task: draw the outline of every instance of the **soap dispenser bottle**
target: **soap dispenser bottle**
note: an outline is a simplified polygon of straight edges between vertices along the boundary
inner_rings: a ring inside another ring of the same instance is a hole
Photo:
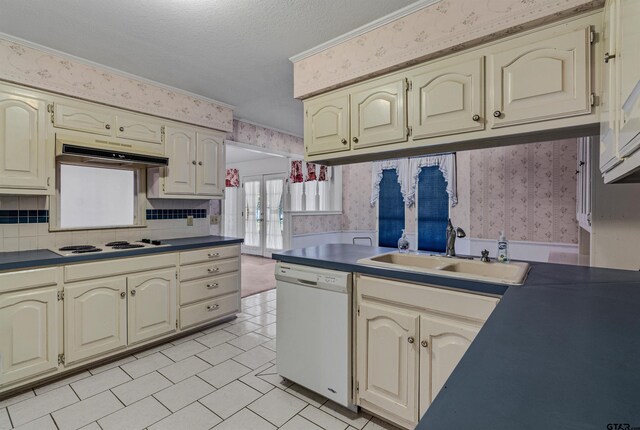
[[[407,253],[409,250],[410,244],[406,236],[405,230],[403,228],[402,230],[402,235],[400,239],[398,241],[398,249],[400,253]]]
[[[506,239],[503,231],[501,231],[500,234],[498,242],[497,259],[498,262],[508,263],[509,261],[508,248],[508,242]]]

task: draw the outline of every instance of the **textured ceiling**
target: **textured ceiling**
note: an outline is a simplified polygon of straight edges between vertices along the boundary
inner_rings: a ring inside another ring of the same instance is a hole
[[[234,105],[236,117],[248,120],[298,135],[302,135],[302,103],[293,99],[293,70],[288,58],[406,6],[415,0],[108,0],[0,0],[0,31],[32,42],[168,85]]]

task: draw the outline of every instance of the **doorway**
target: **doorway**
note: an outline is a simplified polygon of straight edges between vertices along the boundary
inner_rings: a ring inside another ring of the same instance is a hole
[[[273,252],[284,250],[284,192],[286,181],[286,174],[280,173],[242,177],[242,188],[244,197],[241,216],[244,220],[244,237],[243,252],[247,254],[270,257]]]

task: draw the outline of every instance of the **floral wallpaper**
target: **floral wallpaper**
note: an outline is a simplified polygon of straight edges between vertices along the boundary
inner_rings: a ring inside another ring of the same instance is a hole
[[[292,216],[292,234],[295,235],[315,233],[334,232],[342,231],[341,225],[342,215],[307,215],[305,216]]]
[[[501,231],[505,231],[507,239],[539,242],[578,243],[578,224],[576,218],[576,179],[575,172],[577,152],[577,139],[568,139],[555,141],[469,151],[458,154],[458,185],[459,205],[452,209],[452,217],[465,228],[469,237],[496,239]]]
[[[353,82],[449,53],[458,51],[585,11],[604,6],[604,0],[442,0],[401,18],[294,63],[294,97],[302,98]]]
[[[262,148],[299,155],[304,155],[304,143],[301,137],[296,136],[239,120],[234,120],[231,134],[227,137],[231,140],[242,143],[254,145]]]
[[[0,38],[0,79],[41,89],[157,116],[225,131],[232,131],[233,112],[231,108],[217,104],[212,100],[184,93],[178,90],[136,79],[72,59],[56,55]]]
[[[369,202],[371,190],[371,176],[372,164],[369,162],[343,166],[343,201],[342,230],[347,231],[360,231],[375,230],[376,226],[376,208],[371,206]]]

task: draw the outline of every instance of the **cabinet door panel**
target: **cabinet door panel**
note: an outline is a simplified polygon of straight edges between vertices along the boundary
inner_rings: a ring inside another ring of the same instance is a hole
[[[394,81],[377,85],[352,94],[351,99],[351,127],[352,145],[353,149],[407,141],[406,118],[406,81],[402,79]]]
[[[500,112],[500,117],[490,116],[494,128],[586,114],[591,113],[590,96],[590,29],[586,27],[569,33],[519,47],[489,56],[490,71],[489,76],[493,85],[493,112]]]
[[[58,319],[57,288],[53,287],[34,290],[4,294],[0,298],[0,386],[33,376],[57,369],[58,365]]]
[[[483,81],[484,57],[461,64],[447,66],[434,71],[425,67],[426,72],[422,72],[410,77],[412,83],[411,98],[411,122],[413,139],[417,139],[454,134],[484,129],[484,86]]]
[[[65,326],[65,350],[66,364],[70,364],[84,359],[121,348],[126,345],[127,326],[126,313],[126,279],[117,279],[84,283],[65,287],[64,314]]]
[[[418,330],[418,316],[409,311],[366,302],[361,302],[357,328],[357,367],[360,405],[370,404],[410,422],[417,423],[417,403],[418,355],[417,342],[410,343],[409,338],[417,339]]]
[[[619,56],[620,102],[620,108],[619,157],[627,157],[640,148],[640,53],[637,52],[640,45],[640,32],[637,27],[640,19],[640,3],[632,0],[620,0],[620,28],[617,34],[621,35],[617,52]]]
[[[426,347],[422,344],[420,354],[420,415],[424,414],[426,410],[445,383],[479,331],[481,327],[453,319],[435,316],[423,313],[420,317],[420,342],[428,342]]]
[[[225,177],[220,173],[225,170],[225,165],[223,155],[223,138],[212,134],[208,134],[197,132],[197,158],[198,162],[197,169],[197,175],[196,193],[199,195],[210,195],[214,196],[222,194],[223,185],[222,181]]]
[[[167,194],[194,194],[196,189],[196,137],[193,131],[170,128],[166,128],[166,155],[169,159],[169,165],[165,168],[164,191]]]
[[[604,64],[601,70],[601,88],[602,88],[600,121],[600,154],[599,163],[601,172],[604,173],[610,170],[622,161],[618,156],[617,147],[618,131],[616,126],[617,106],[616,75],[618,67],[617,58],[615,57]],[[603,50],[608,53],[615,55],[617,51],[616,34],[618,27],[618,0],[607,2],[604,12],[602,38]]]
[[[305,147],[307,155],[314,155],[335,152],[346,151],[350,149],[349,138],[349,96],[345,94],[341,96],[328,99],[324,98],[316,101],[305,103]]]
[[[118,114],[116,117],[116,136],[120,138],[152,143],[156,143],[158,151],[162,149],[162,125],[158,122],[151,121],[143,117],[133,116]]]
[[[131,344],[176,331],[177,296],[176,283],[176,273],[175,269],[135,276],[127,277],[128,301],[128,343]]]
[[[88,105],[73,106],[65,104],[56,103],[54,109],[54,127],[80,131],[109,136],[113,136],[113,115],[107,111],[92,109]]]
[[[0,187],[31,189],[47,189],[46,154],[46,103],[42,101],[15,96],[8,93],[0,92]]]

